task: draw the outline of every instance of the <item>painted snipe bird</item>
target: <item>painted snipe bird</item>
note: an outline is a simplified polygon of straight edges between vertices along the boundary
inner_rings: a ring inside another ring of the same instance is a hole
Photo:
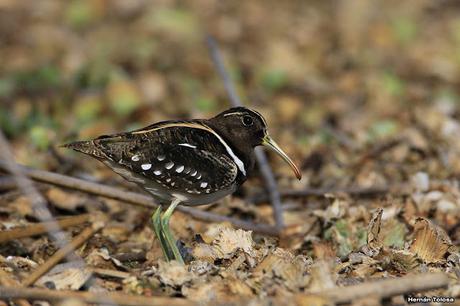
[[[99,160],[128,181],[136,183],[152,195],[160,205],[152,216],[153,229],[160,242],[166,260],[175,260],[184,263],[169,227],[169,220],[177,205],[198,205],[212,203],[234,192],[247,178],[255,163],[254,147],[261,145],[269,147],[282,157],[292,168],[297,178],[301,180],[301,173],[293,162],[268,134],[266,121],[259,112],[243,107],[236,107],[227,110],[210,119],[178,120],[164,121],[130,132],[101,136],[93,140],[73,142],[64,146],[89,155]],[[161,216],[162,205],[170,205]]]

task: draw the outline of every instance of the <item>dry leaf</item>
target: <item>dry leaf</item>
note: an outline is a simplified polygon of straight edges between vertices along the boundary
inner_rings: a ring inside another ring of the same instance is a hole
[[[56,188],[51,188],[45,193],[48,199],[54,206],[65,210],[74,211],[78,208],[83,206],[84,200],[81,196],[72,193],[64,192],[63,190]]]
[[[336,287],[334,276],[332,267],[333,263],[332,261],[319,260],[312,266],[310,274],[311,280],[309,286],[310,291],[313,293],[317,292]]]
[[[274,277],[278,278],[282,280],[282,285],[291,290],[295,290],[306,285],[308,278],[306,274],[307,268],[307,262],[303,256],[295,256],[291,253],[281,248],[276,248],[273,252],[266,257],[254,270],[254,280],[260,282],[264,278],[270,279]]]
[[[410,250],[426,263],[434,263],[443,261],[447,251],[452,244],[450,239],[444,230],[427,219],[423,218],[417,218],[414,227],[414,238],[411,245]]]
[[[76,267],[71,266],[75,264],[72,262],[68,263],[62,264],[56,266],[50,271],[39,279],[36,283],[37,285],[45,287],[50,287],[54,288],[58,290],[79,290],[90,278],[92,274],[88,268]]]
[[[157,274],[161,282],[166,285],[174,287],[178,287],[192,280],[194,276],[193,273],[189,272],[185,266],[176,261],[165,262],[163,261],[159,261]]]
[[[391,250],[390,253],[390,263],[397,271],[406,273],[407,272],[411,271],[417,267],[419,263],[418,264],[416,256],[412,253],[408,251],[404,250]]]
[[[240,229],[236,230],[228,228],[224,228],[212,243],[215,252],[219,258],[230,258],[239,250],[241,250],[248,255],[252,257],[256,257],[256,253],[254,249],[254,242],[252,238],[252,231],[245,231]]]
[[[313,243],[313,250],[314,254],[317,259],[331,259],[336,257],[336,252],[333,247],[332,243],[327,241],[316,241],[314,242]]]
[[[372,249],[377,249],[381,248],[382,244],[381,239],[379,236],[381,227],[381,221],[383,212],[383,208],[378,208],[374,213],[371,220],[370,220],[367,231],[367,245]]]

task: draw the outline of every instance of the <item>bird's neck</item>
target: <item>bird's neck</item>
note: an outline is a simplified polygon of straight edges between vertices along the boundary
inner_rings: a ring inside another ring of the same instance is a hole
[[[206,120],[205,124],[213,129],[222,139],[230,148],[235,155],[243,162],[247,177],[252,170],[253,170],[255,162],[254,148],[244,143],[244,144],[239,143],[238,140],[233,137],[230,131],[229,131],[224,127],[218,124],[211,120]]]

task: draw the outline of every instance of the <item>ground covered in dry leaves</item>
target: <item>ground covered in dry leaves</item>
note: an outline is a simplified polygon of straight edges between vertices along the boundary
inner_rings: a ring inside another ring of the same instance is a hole
[[[329,301],[296,294],[322,292],[338,286],[439,270],[449,274],[450,286],[424,294],[460,297],[460,191],[459,187],[460,167],[460,7],[456,1],[340,1],[294,1],[286,3],[249,1],[244,3],[201,1],[179,5],[172,1],[49,1],[31,2],[0,1],[0,58],[9,59],[0,65],[0,124],[19,163],[140,192],[95,161],[57,148],[61,143],[139,127],[164,119],[208,117],[228,107],[227,97],[210,59],[203,39],[207,31],[219,41],[243,99],[266,116],[272,136],[302,168],[304,179],[298,183],[286,165],[276,157],[270,158],[283,198],[285,228],[279,238],[234,228],[230,224],[206,223],[176,211],[171,221],[172,229],[182,243],[188,264],[166,263],[150,228],[150,210],[118,201],[40,183],[36,185],[56,218],[90,214],[108,224],[77,250],[88,266],[84,269],[64,262],[36,282],[35,286],[99,292],[103,289],[141,295],[160,295],[202,302],[237,302],[254,299],[254,304],[263,304],[266,297],[281,302],[297,298],[298,303],[324,305]],[[11,279],[22,280],[58,250],[56,244],[45,234],[0,243],[0,267]],[[235,195],[201,209],[258,223],[273,223],[273,212],[257,170]],[[4,231],[38,222],[27,198],[16,188],[7,172],[0,172],[0,229]],[[88,224],[67,228],[66,235],[71,239]],[[390,301],[404,304],[402,295]]]

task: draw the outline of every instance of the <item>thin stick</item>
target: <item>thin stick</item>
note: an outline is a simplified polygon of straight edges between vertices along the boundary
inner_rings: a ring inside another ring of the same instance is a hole
[[[52,214],[47,207],[47,203],[43,196],[38,192],[33,183],[23,172],[23,168],[15,162],[13,154],[7,141],[2,131],[0,129],[0,155],[4,159],[3,170],[12,174],[18,187],[21,191],[28,199],[36,217],[42,222],[46,222],[47,228],[46,228],[52,238],[59,248],[69,243],[68,242],[65,235],[60,229]],[[83,267],[85,264],[84,260],[80,257],[73,253],[67,252],[67,258],[70,260],[77,260]]]
[[[446,287],[449,282],[448,276],[444,273],[437,272],[439,273],[429,273],[414,275],[410,275],[398,278],[389,278],[377,281],[373,281],[351,286],[341,287],[320,292],[317,294],[330,298],[335,303],[344,303],[368,296],[376,296],[381,298],[390,297],[406,293],[411,293]]]
[[[127,272],[124,272],[116,270],[107,269],[97,268],[92,268],[91,270],[92,272],[101,276],[107,277],[111,277],[116,278],[125,279],[133,275]]]
[[[188,300],[177,298],[162,297],[158,296],[150,297],[124,294],[116,292],[99,293],[81,291],[59,290],[60,291],[38,288],[26,288],[4,287],[0,287],[0,298],[24,298],[34,300],[46,300],[52,302],[57,302],[69,299],[76,299],[84,302],[87,304],[100,304],[111,305],[115,304],[127,306],[158,306],[162,305],[177,306],[182,306],[197,305],[197,304]]]
[[[15,280],[10,278],[8,274],[4,271],[1,268],[0,271],[0,285],[5,286],[12,286],[10,287],[22,286]],[[31,305],[27,300],[23,299],[15,299],[14,302],[15,303],[20,306],[31,306]]]
[[[283,212],[283,208],[281,202],[281,200],[276,181],[266,156],[264,152],[258,148],[255,151],[259,168],[264,179],[268,190],[272,206],[277,229],[280,230],[284,227]],[[218,72],[224,83],[226,91],[229,96],[231,103],[234,107],[241,106],[243,105],[236,91],[234,84],[228,74],[224,64],[216,41],[209,35],[207,39],[208,48],[213,62]]]
[[[280,195],[283,197],[287,197],[294,198],[298,197],[319,196],[323,196],[328,193],[337,194],[342,193],[354,196],[370,197],[375,196],[379,196],[391,192],[393,193],[393,187],[370,187],[366,188],[354,187],[350,187],[348,188],[316,188],[294,189],[290,189],[280,190]],[[265,202],[270,199],[266,194],[260,193],[250,197],[248,201],[252,202],[257,204]],[[399,190],[395,190],[396,193]]]
[[[0,231],[0,243],[2,243],[15,239],[39,235],[47,233],[49,228],[53,225],[48,222],[41,222],[43,223],[32,224],[22,227],[14,228],[10,230]],[[83,214],[76,216],[68,217],[57,220],[56,222],[61,229],[63,229],[74,226],[82,224],[89,221],[90,215],[88,214]]]
[[[125,191],[112,187],[79,179],[47,171],[28,168],[20,166],[24,174],[37,181],[43,182],[55,185],[85,192],[121,201],[135,205],[144,207],[153,208],[157,207],[157,204],[153,202],[151,197],[138,193]],[[275,236],[279,235],[279,231],[276,227],[266,224],[256,224],[238,219],[220,215],[189,207],[179,206],[177,210],[184,212],[197,219],[213,222],[229,222],[238,227],[247,230],[251,230],[263,234]],[[0,170],[6,167],[4,163],[0,161]]]
[[[0,177],[0,190],[8,190],[16,188],[17,185],[13,177]]]
[[[70,243],[66,245],[61,248],[48,259],[45,263],[40,266],[34,271],[26,278],[22,281],[22,285],[25,287],[29,286],[33,284],[43,275],[51,269],[71,252],[78,248],[90,238],[104,226],[104,222],[95,222],[91,226],[86,228],[75,238]]]

